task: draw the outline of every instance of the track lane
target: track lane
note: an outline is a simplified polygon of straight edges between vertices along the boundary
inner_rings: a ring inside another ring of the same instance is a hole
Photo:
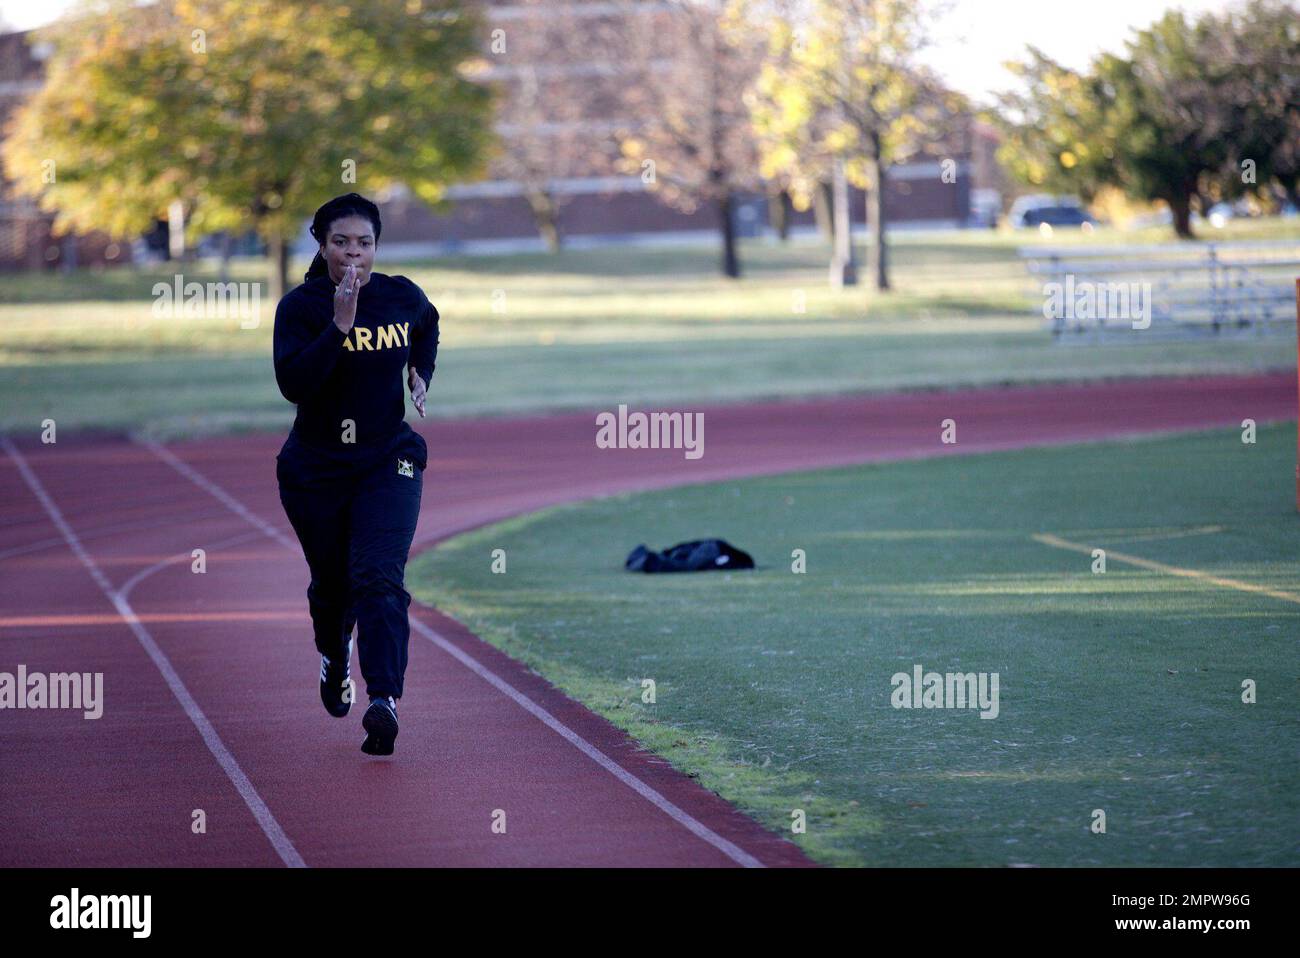
[[[764,864],[807,864],[794,845],[764,830],[523,668],[436,611],[412,606],[413,635],[397,760],[363,760],[355,719],[332,721],[315,700],[316,663],[305,607],[306,567],[281,514],[273,475],[279,435],[173,443],[163,451],[228,495],[227,503],[140,444],[97,441],[76,447],[42,472],[88,550],[119,583],[177,552],[260,528],[261,535],[226,549],[209,549],[207,574],[195,577],[184,563],[165,564],[133,585],[130,601],[308,864],[641,865],[734,865],[736,860],[685,827],[475,671],[464,658],[480,664],[680,811]],[[1024,388],[706,407],[705,457],[687,461],[679,450],[599,450],[594,447],[594,414],[422,422],[431,455],[416,551],[458,531],[555,503],[625,491],[866,461],[1000,449],[1295,417],[1295,383],[1288,375]],[[0,570],[39,568],[50,531],[31,520],[31,502],[10,496],[0,514]],[[18,832],[23,864],[84,864],[88,856],[123,864],[148,863],[130,843],[102,853],[56,839],[35,845]],[[76,757],[65,757],[66,768],[34,789],[28,806],[75,805]],[[261,864],[245,826],[219,858],[223,864]],[[36,612],[62,604],[35,572],[22,593]],[[102,645],[105,667],[135,672],[142,663],[118,660],[120,638]],[[140,752],[114,730],[100,746],[109,755]],[[940,421],[957,420],[957,446],[939,443]],[[490,833],[491,814],[506,810],[507,835]],[[0,848],[15,834],[0,821]],[[73,591],[85,602],[88,576]],[[87,487],[86,473],[111,479]]]

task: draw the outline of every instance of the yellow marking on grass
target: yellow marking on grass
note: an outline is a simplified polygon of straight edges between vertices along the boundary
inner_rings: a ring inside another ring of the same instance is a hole
[[[1188,529],[1168,530],[1154,530],[1133,535],[1120,534],[1120,538],[1129,542],[1176,538],[1200,535],[1215,534],[1225,531],[1226,527],[1217,525],[1201,526]]]
[[[882,541],[939,540],[964,538],[975,539],[985,539],[996,536],[1015,536],[1020,534],[1013,530],[961,529],[901,529],[889,530],[858,530],[822,533],[814,537],[819,540],[859,540]]]
[[[1241,591],[1263,595],[1281,600],[1300,604],[1300,594],[1273,589],[1207,573],[1203,571],[1172,566],[1120,552],[1107,549],[1105,553],[1107,561],[1113,560],[1148,570],[1195,580]],[[1035,541],[1054,547],[1082,553],[1091,556],[1096,547],[1069,541],[1053,535],[1044,533],[1031,536]]]

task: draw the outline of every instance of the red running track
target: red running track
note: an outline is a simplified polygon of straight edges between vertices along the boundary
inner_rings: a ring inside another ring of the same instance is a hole
[[[306,609],[307,568],[278,501],[274,468],[281,435],[196,440],[160,447],[126,438],[70,437],[46,446],[33,434],[0,442],[0,672],[103,672],[105,707],[97,721],[65,709],[0,711],[0,866],[544,866],[809,865],[795,844],[765,829],[446,617],[416,604],[400,737],[394,759],[373,760],[360,754],[359,708],[343,721],[326,716],[316,696],[318,665]],[[416,551],[464,529],[549,505],[617,492],[886,459],[950,454],[1295,418],[1296,380],[1282,375],[887,395],[705,407],[704,457],[688,461],[680,450],[599,450],[594,443],[594,413],[420,423],[431,453]],[[957,422],[957,445],[940,444],[940,422]],[[206,549],[206,574],[190,571],[195,548]],[[506,834],[492,833],[493,813],[506,813]],[[206,817],[205,833],[191,830],[197,809]]]

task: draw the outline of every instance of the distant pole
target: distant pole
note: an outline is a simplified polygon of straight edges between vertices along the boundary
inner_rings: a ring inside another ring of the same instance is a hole
[[[1297,375],[1298,397],[1300,399],[1300,278],[1296,279],[1297,326],[1298,348]],[[1297,511],[1300,511],[1300,420],[1297,425],[1296,496]]]

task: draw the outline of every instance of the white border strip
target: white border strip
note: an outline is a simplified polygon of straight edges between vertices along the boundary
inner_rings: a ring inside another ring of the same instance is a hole
[[[125,590],[116,590],[84,547],[22,455],[7,436],[0,434],[0,445],[14,462],[29,488],[38,499],[70,547],[132,630],[203,739],[206,745],[242,798],[281,859],[288,867],[307,867],[304,861],[179,677],[173,666],[136,615],[126,597],[126,591],[144,576],[137,575]],[[174,557],[154,566],[151,572],[178,559]]]
[[[730,841],[717,834],[630,773],[557,719],[546,710],[470,655],[454,645],[413,615],[410,620],[412,627],[538,719],[622,782],[692,833],[744,867],[765,867],[762,862]],[[222,489],[156,442],[142,437],[134,437],[135,441],[149,449],[183,475],[220,500],[238,514],[295,553],[300,553],[300,546],[256,516]]]

